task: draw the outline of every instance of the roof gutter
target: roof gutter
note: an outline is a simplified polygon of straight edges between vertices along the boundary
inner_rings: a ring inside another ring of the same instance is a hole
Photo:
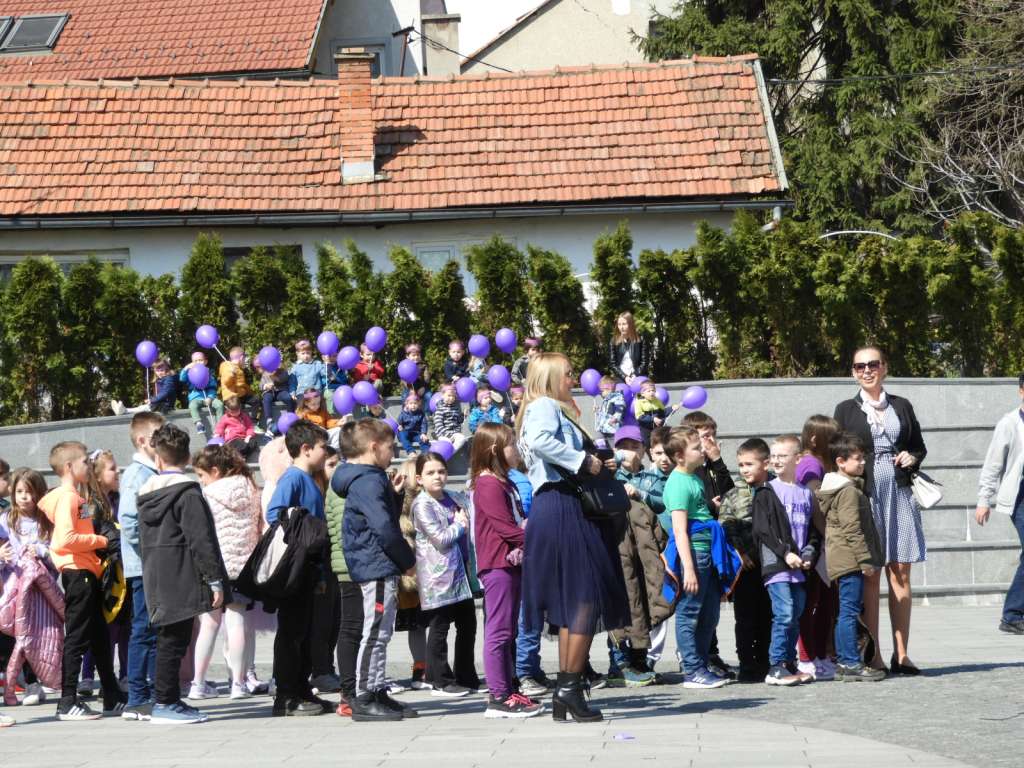
[[[755,59],[752,63],[759,96],[765,121],[771,152],[777,175],[781,185],[781,189],[785,190],[789,188],[781,150],[775,128],[771,105],[767,90],[760,59]]]
[[[0,217],[0,231],[25,230],[165,228],[174,227],[271,227],[369,225],[436,221],[555,217],[582,215],[622,216],[643,213],[716,213],[743,210],[769,210],[779,207],[793,208],[793,200],[758,200],[714,201],[670,203],[633,203],[569,206],[502,207],[405,211],[213,214],[146,216],[119,215],[95,217],[24,216]]]

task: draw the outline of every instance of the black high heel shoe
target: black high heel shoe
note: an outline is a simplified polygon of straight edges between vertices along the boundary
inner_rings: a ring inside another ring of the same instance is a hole
[[[604,720],[601,712],[588,706],[584,693],[588,687],[585,682],[583,673],[559,673],[557,677],[557,687],[552,698],[552,712],[553,720],[565,722],[567,718],[567,714],[571,715],[574,721],[584,723],[598,722]]]
[[[921,674],[921,670],[912,664],[900,664],[894,651],[890,663],[891,674],[909,676],[916,676]]]

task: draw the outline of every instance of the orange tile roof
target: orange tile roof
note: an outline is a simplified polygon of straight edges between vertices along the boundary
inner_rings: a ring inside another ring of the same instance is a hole
[[[326,0],[205,0],[0,0],[0,17],[56,13],[71,14],[52,52],[0,55],[0,81],[12,82],[32,79],[160,77],[228,73],[248,73],[306,69]]]
[[[698,59],[650,65],[436,79],[388,78],[374,81],[371,90],[379,180],[367,183],[341,184],[339,87],[334,81],[264,83],[206,82],[0,85],[0,217],[57,215],[411,211],[456,208],[746,197],[783,192],[785,182],[755,78],[755,56],[726,59]]]

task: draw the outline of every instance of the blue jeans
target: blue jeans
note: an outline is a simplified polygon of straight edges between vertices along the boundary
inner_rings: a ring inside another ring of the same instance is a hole
[[[771,639],[769,650],[769,661],[773,665],[785,662],[796,662],[796,646],[799,635],[799,624],[806,602],[806,588],[804,583],[783,582],[767,585],[772,604],[773,613]]]
[[[156,634],[154,628],[150,625],[148,611],[146,604],[142,577],[132,577],[127,579],[128,586],[132,592],[133,610],[130,639],[128,645],[128,706],[135,706],[151,701],[153,697],[152,685],[156,677]]]
[[[521,606],[518,623],[518,632],[516,640],[516,677],[521,680],[526,677],[532,677],[539,676],[542,672],[540,661],[541,631],[529,632],[525,629],[523,618],[523,611]]]
[[[683,593],[676,607],[676,641],[685,674],[694,674],[707,666],[710,647],[719,619],[722,594],[718,576],[709,553],[692,551],[693,559],[697,570],[698,590],[696,594]]]
[[[858,571],[843,575],[837,579],[839,603],[839,610],[835,631],[835,648],[838,661],[845,666],[855,666],[860,660],[857,645],[857,636],[858,620],[863,607],[863,588],[864,578],[862,573]]]
[[[282,411],[294,412],[296,408],[296,404],[288,390],[270,390],[262,393],[263,418],[264,422],[274,422],[276,431],[276,421],[273,417],[273,407],[275,402],[282,406]]]
[[[1021,542],[1022,549],[1021,558],[1005,599],[1002,618],[1004,622],[1010,622],[1024,620],[1024,497],[1021,497],[1011,517],[1011,521],[1014,525]]]
[[[407,430],[400,430],[397,434],[400,443],[407,454],[410,454],[425,446],[425,441],[422,434],[418,432],[411,433]]]

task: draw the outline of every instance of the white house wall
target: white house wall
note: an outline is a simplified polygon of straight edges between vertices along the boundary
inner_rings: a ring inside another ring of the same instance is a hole
[[[383,74],[387,76],[399,76],[402,55],[403,37],[393,37],[393,31],[412,25],[420,29],[420,0],[332,0],[327,9],[315,55],[316,65],[315,71],[321,75],[335,75],[336,71],[333,58],[335,52],[342,46],[383,46],[384,52]],[[409,46],[406,56],[404,75],[411,76],[422,72],[422,45],[414,41]]]
[[[329,241],[340,247],[350,238],[372,258],[382,272],[391,269],[387,254],[392,244],[413,248],[429,267],[436,269],[444,263],[447,250],[457,256],[463,247],[482,242],[497,233],[524,249],[527,243],[558,252],[570,260],[575,272],[585,279],[590,268],[594,240],[604,232],[614,230],[621,218],[628,220],[634,240],[634,257],[645,249],[673,249],[690,247],[694,243],[697,223],[705,218],[718,227],[729,227],[731,214],[690,215],[662,213],[613,218],[595,215],[526,219],[508,219],[455,222],[425,222],[376,226],[278,228],[189,228],[41,230],[0,232],[0,256],[8,263],[28,254],[53,254],[58,258],[78,259],[90,253],[113,254],[121,261],[127,251],[127,264],[142,274],[179,273],[198,234],[204,231],[217,231],[226,247],[249,247],[259,245],[299,245],[313,272],[316,268],[316,244]],[[467,289],[472,290],[472,281],[467,273]]]

